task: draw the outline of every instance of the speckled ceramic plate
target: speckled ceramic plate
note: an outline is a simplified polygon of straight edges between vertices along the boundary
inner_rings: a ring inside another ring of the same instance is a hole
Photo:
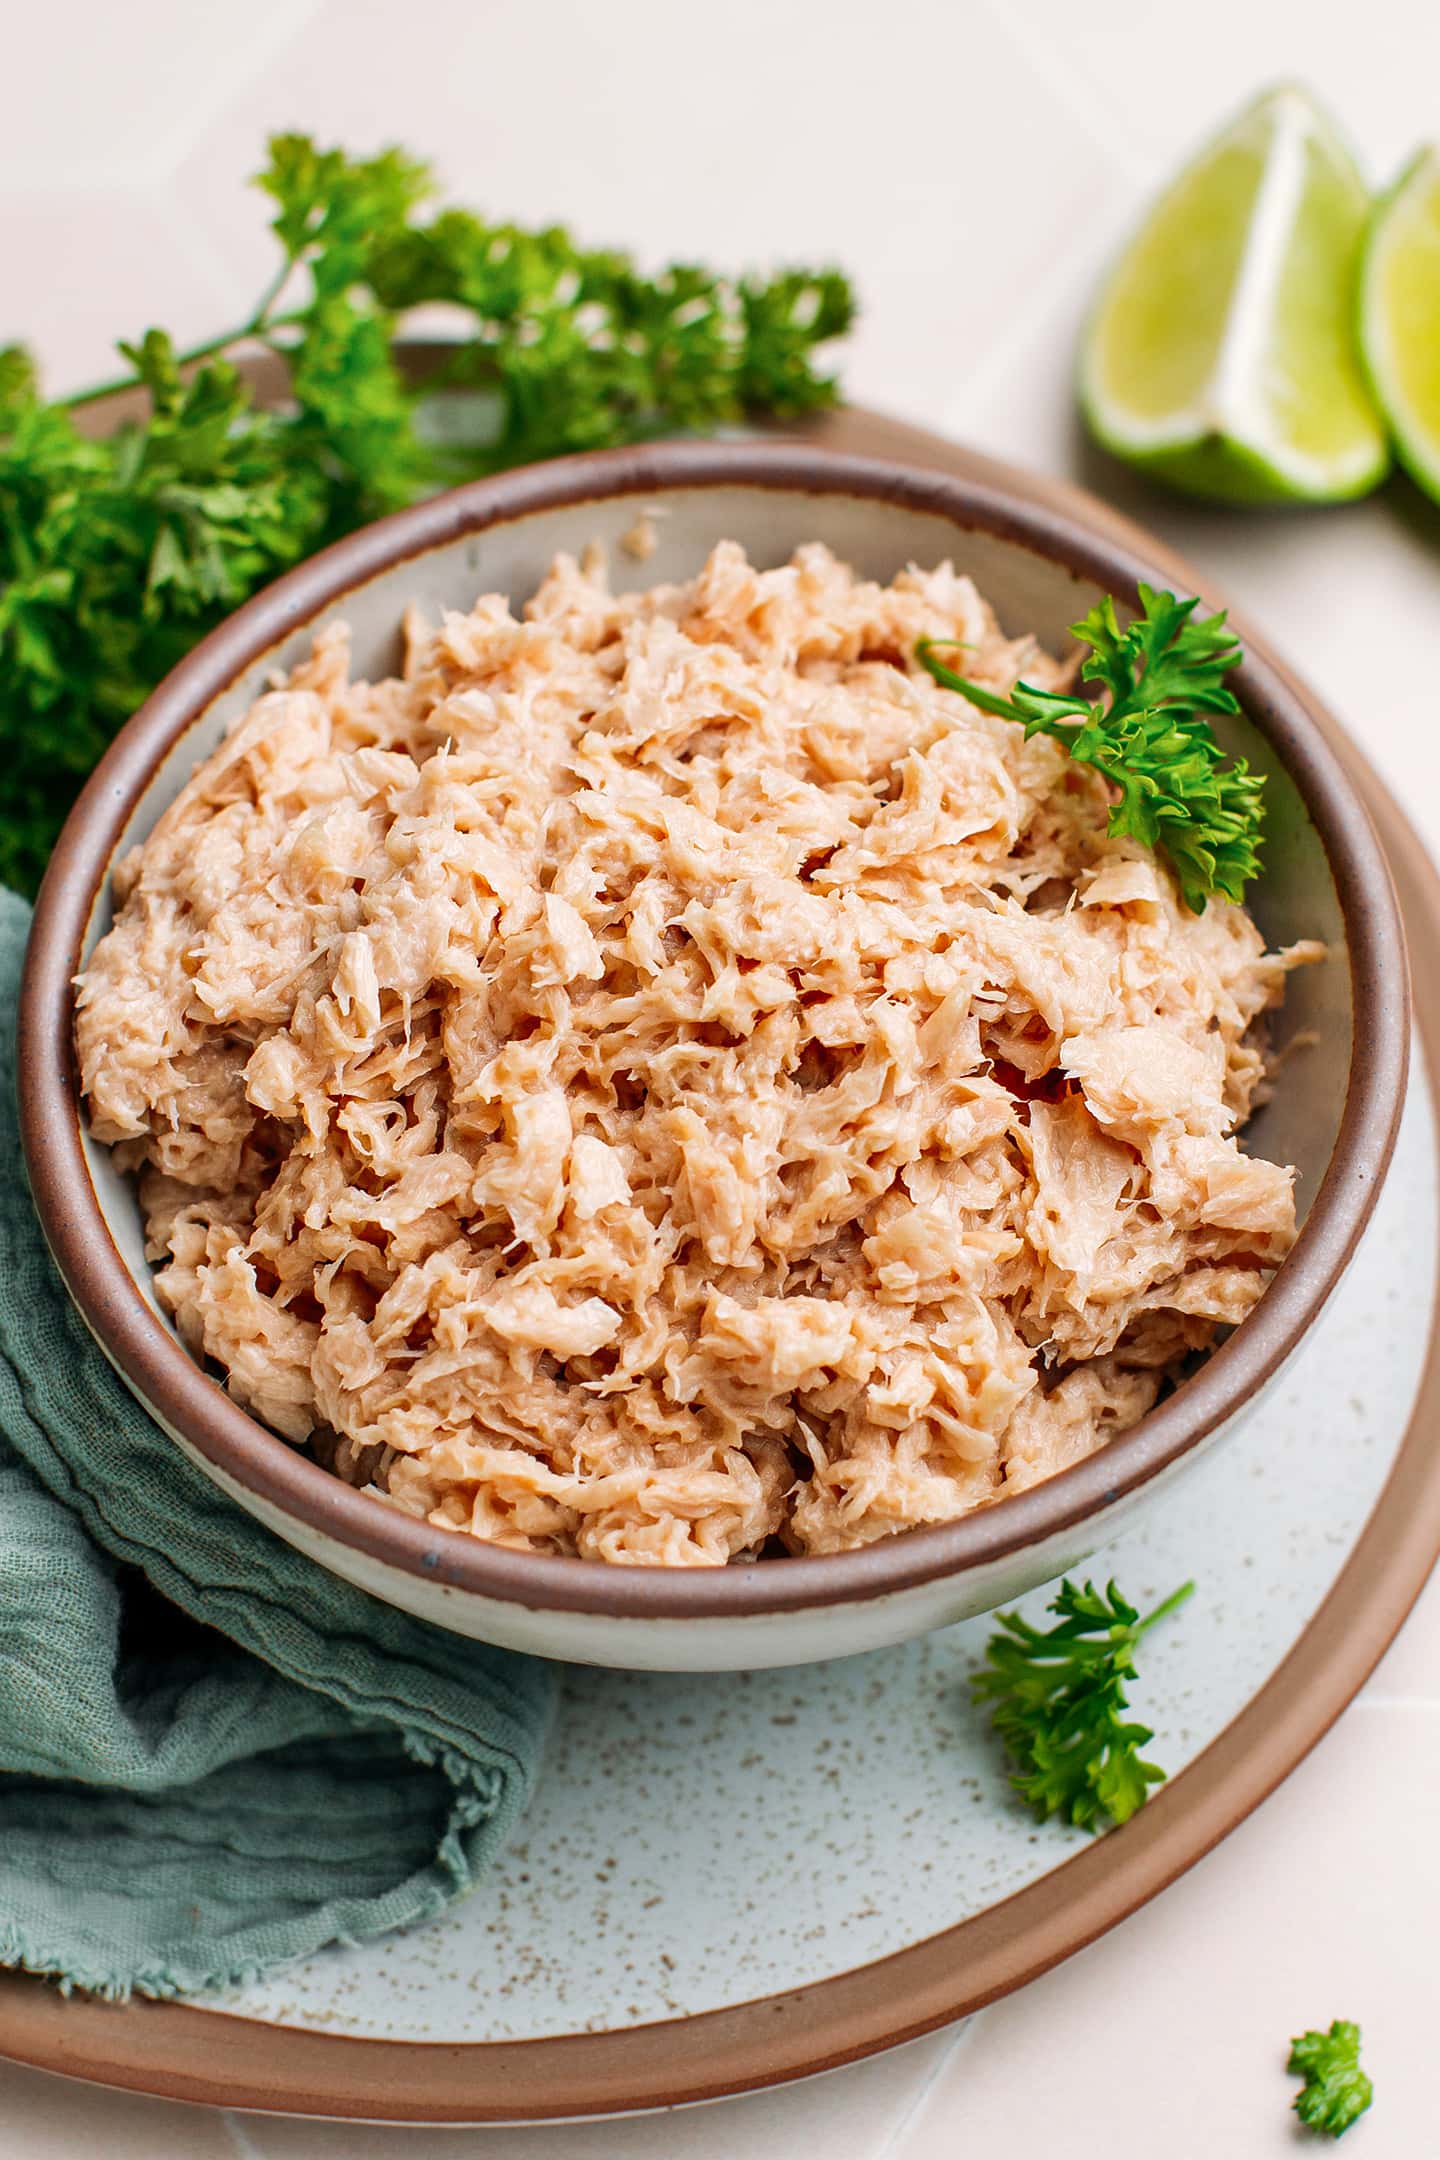
[[[465,2123],[550,2119],[672,2104],[798,2077],[917,2035],[1010,1990],[1104,1931],[1200,1857],[1278,1783],[1344,1706],[1389,1641],[1440,1549],[1440,1346],[1436,1345],[1438,1120],[1425,1069],[1440,1070],[1440,983],[1428,970],[1440,933],[1440,885],[1404,820],[1367,773],[1357,770],[1392,857],[1418,962],[1419,1057],[1391,1176],[1357,1259],[1279,1393],[1143,1527],[1120,1539],[1095,1564],[1144,1599],[1195,1576],[1197,1596],[1148,1646],[1138,1701],[1172,1781],[1128,1827],[1100,1841],[1034,1823],[1009,1800],[1003,1768],[965,1686],[989,1628],[982,1619],[894,1650],[794,1672],[669,1677],[575,1670],[540,1794],[503,1865],[463,1907],[403,1937],[316,1957],[271,1983],[201,2005],[97,2005],[13,1975],[0,1980],[0,2052],[82,2077],[209,2102],[374,2120]],[[844,445],[968,463],[954,448],[850,415]]]

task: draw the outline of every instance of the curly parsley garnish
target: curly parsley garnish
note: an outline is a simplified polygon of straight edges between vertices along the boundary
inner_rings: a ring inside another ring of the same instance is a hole
[[[1044,732],[1064,745],[1071,757],[1099,771],[1117,792],[1108,829],[1166,853],[1188,907],[1199,914],[1212,893],[1238,903],[1259,866],[1264,780],[1239,756],[1227,759],[1204,716],[1241,710],[1222,678],[1244,657],[1222,613],[1194,621],[1195,602],[1139,584],[1142,614],[1122,630],[1108,595],[1071,629],[1090,650],[1081,668],[1082,679],[1105,685],[1105,701],[1040,690],[1021,681],[1007,698],[964,678],[936,657],[947,641],[922,638],[915,655],[935,680],[984,710],[1024,725],[1027,737]]]
[[[109,738],[187,648],[259,586],[330,540],[440,484],[534,460],[767,414],[790,416],[834,402],[836,384],[815,366],[816,349],[847,329],[854,309],[847,279],[830,268],[735,280],[687,263],[646,276],[626,254],[581,249],[563,227],[527,230],[449,207],[432,214],[429,171],[397,148],[363,159],[289,133],[273,138],[259,184],[272,199],[279,260],[268,288],[244,322],[181,355],[160,330],[120,349],[128,366],[117,379],[53,404],[41,396],[30,360],[17,346],[0,349],[0,756],[6,777],[0,816],[0,883],[33,890],[69,803]],[[460,344],[436,350],[440,371],[417,391],[394,350],[411,309],[437,301],[461,312]],[[292,400],[281,413],[258,409],[250,387],[222,355],[235,345],[265,346],[285,360]],[[85,432],[83,407],[123,388],[141,392],[145,414],[102,442]],[[465,409],[480,421],[465,444],[437,442],[435,387],[477,392]]]
[[[1372,2083],[1359,2064],[1360,2028],[1352,2022],[1335,2020],[1326,2033],[1312,2029],[1292,2040],[1287,2070],[1305,2081],[1293,2101],[1294,2111],[1308,2128],[1338,2139],[1370,2106],[1374,2097]]]
[[[1151,1728],[1126,1719],[1125,1683],[1135,1677],[1134,1653],[1143,1634],[1192,1595],[1194,1583],[1186,1582],[1143,1620],[1111,1581],[1105,1593],[1064,1580],[1049,1608],[1059,1623],[1046,1631],[1013,1612],[999,1615],[1000,1626],[987,1645],[985,1664],[971,1681],[976,1701],[991,1706],[992,1721],[1015,1767],[1011,1782],[1041,1821],[1058,1815],[1092,1830],[1126,1821],[1147,1800],[1149,1787],[1164,1781],[1165,1772],[1138,1752],[1153,1736]]]

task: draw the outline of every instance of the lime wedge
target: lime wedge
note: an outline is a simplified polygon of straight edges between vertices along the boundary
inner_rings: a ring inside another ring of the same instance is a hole
[[[1371,489],[1389,462],[1385,431],[1365,383],[1354,335],[1354,293],[1370,205],[1368,191],[1350,152],[1326,117],[1299,88],[1280,87],[1258,98],[1197,156],[1162,196],[1110,275],[1085,336],[1078,387],[1091,432],[1112,452],[1192,493],[1234,502],[1347,500]]]
[[[1389,423],[1401,461],[1423,489],[1440,501],[1440,148],[1421,151],[1376,208],[1361,272],[1360,331],[1363,358],[1375,394]]]

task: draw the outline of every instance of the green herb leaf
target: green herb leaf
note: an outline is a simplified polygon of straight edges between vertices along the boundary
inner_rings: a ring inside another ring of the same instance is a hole
[[[126,373],[61,405],[43,401],[29,357],[17,346],[0,347],[0,756],[7,776],[0,816],[0,882],[33,892],[70,801],[111,735],[190,645],[247,596],[317,547],[447,481],[553,455],[716,425],[752,412],[792,415],[832,402],[836,385],[815,367],[817,349],[848,326],[854,308],[845,278],[828,269],[737,281],[689,264],[645,276],[625,254],[580,249],[564,229],[491,224],[461,208],[431,212],[428,168],[396,147],[362,159],[290,133],[273,137],[259,184],[272,200],[279,258],[269,285],[244,323],[182,356],[158,328],[121,347]],[[395,359],[409,309],[448,302],[464,326],[437,384],[484,388],[494,424],[463,448],[433,446],[427,405],[436,385],[412,387]],[[293,399],[281,412],[261,411],[224,349],[258,339],[284,358]],[[129,387],[145,393],[147,412],[103,442],[89,439],[78,417],[95,396]]]
[[[957,674],[937,658],[942,642],[921,639],[916,656],[936,680],[990,713],[1024,724],[1027,738],[1041,732],[1064,744],[1070,757],[1099,771],[1115,791],[1108,828],[1166,854],[1187,905],[1199,914],[1212,894],[1238,903],[1259,867],[1264,781],[1240,756],[1226,759],[1204,715],[1241,710],[1223,678],[1243,657],[1222,613],[1194,621],[1196,604],[1140,584],[1141,615],[1122,630],[1108,596],[1071,628],[1073,636],[1090,648],[1081,668],[1082,679],[1104,685],[1104,702],[1039,690],[1021,681],[1005,698]]]
[[[12,344],[0,347],[0,422],[9,422],[34,395],[36,388],[35,371],[30,355],[20,346]]]
[[[1292,2105],[1304,2125],[1324,2135],[1338,2138],[1372,2105],[1373,2083],[1359,2065],[1360,2028],[1352,2022],[1336,2020],[1325,2033],[1311,2029],[1292,2041],[1287,2067],[1290,2073],[1305,2080]]]
[[[1065,1579],[1048,1609],[1059,1623],[1050,1629],[1038,1628],[1017,1613],[1003,1613],[987,1646],[985,1663],[971,1683],[976,1701],[990,1706],[992,1722],[1014,1765],[1012,1783],[1041,1821],[1057,1815],[1090,1830],[1127,1821],[1147,1799],[1149,1787],[1164,1781],[1165,1772],[1138,1752],[1153,1736],[1150,1728],[1126,1718],[1125,1684],[1135,1677],[1134,1653],[1144,1632],[1192,1595],[1194,1583],[1186,1583],[1143,1620],[1112,1582],[1104,1592]]]
[[[256,182],[278,205],[272,227],[290,263],[308,261],[315,274],[317,291],[342,292],[352,280],[364,277],[374,248],[404,229],[411,213],[432,191],[429,168],[394,146],[369,159],[353,159],[340,149],[320,150],[309,137],[290,132],[269,139],[269,160]]]

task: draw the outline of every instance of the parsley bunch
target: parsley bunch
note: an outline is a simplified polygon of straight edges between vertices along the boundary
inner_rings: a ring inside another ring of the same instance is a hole
[[[1055,1627],[1041,1630],[1014,1612],[999,1615],[1000,1626],[987,1645],[985,1664],[971,1682],[976,1701],[991,1705],[992,1721],[1015,1767],[1011,1782],[1041,1821],[1058,1815],[1092,1830],[1126,1821],[1147,1800],[1149,1787],[1164,1780],[1165,1772],[1138,1752],[1153,1736],[1151,1728],[1126,1719],[1125,1683],[1135,1678],[1135,1652],[1143,1634],[1192,1595],[1194,1583],[1186,1582],[1143,1620],[1112,1582],[1102,1594],[1089,1582],[1081,1588],[1066,1578],[1048,1609],[1059,1618]]]
[[[1287,2069],[1305,2081],[1293,2101],[1294,2111],[1308,2128],[1338,2139],[1370,2106],[1374,2095],[1371,2080],[1359,2066],[1360,2028],[1352,2022],[1335,2020],[1326,2033],[1312,2029],[1292,2040]]]
[[[944,641],[920,640],[916,656],[936,680],[986,711],[1023,724],[1028,738],[1042,731],[1064,744],[1070,756],[1097,769],[1117,792],[1110,812],[1110,833],[1131,836],[1167,855],[1187,905],[1198,914],[1212,893],[1238,903],[1259,866],[1264,781],[1240,756],[1227,760],[1204,716],[1241,710],[1223,678],[1243,657],[1222,613],[1194,621],[1195,602],[1140,584],[1141,615],[1122,631],[1109,596],[1072,627],[1072,635],[1090,648],[1081,669],[1082,679],[1105,685],[1107,702],[1042,691],[1022,682],[1005,698],[956,674],[935,657]]]
[[[111,735],[188,647],[261,585],[329,540],[442,484],[538,459],[766,414],[787,417],[834,402],[836,384],[815,367],[816,348],[846,330],[854,312],[849,283],[834,269],[733,280],[687,263],[647,276],[625,254],[582,250],[562,227],[530,231],[453,208],[431,211],[429,171],[397,148],[359,159],[291,133],[273,138],[259,184],[272,199],[279,258],[272,281],[245,322],[181,356],[159,330],[121,349],[126,372],[69,400],[45,402],[29,359],[18,347],[0,348],[0,754],[7,775],[0,816],[0,883],[33,891],[69,803]],[[462,333],[429,383],[416,389],[401,370],[394,345],[414,307],[446,302]],[[266,346],[286,360],[292,400],[281,413],[262,411],[225,351],[242,344]],[[477,393],[487,425],[466,444],[436,442],[434,393],[454,387]],[[83,409],[99,397],[135,386],[145,393],[146,415],[101,442],[85,433]]]

